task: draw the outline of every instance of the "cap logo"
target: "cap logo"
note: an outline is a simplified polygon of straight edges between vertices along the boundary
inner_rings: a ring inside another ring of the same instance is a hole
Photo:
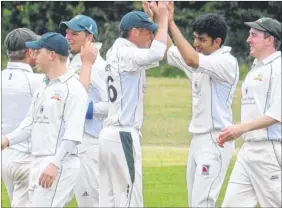
[[[81,15],[76,15],[78,16],[74,17],[74,20],[77,20],[81,18]]]
[[[153,23],[153,21],[149,16],[148,21],[151,23]]]

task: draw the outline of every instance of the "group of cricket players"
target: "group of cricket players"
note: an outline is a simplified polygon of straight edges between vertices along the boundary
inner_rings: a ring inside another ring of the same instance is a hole
[[[160,61],[165,59],[167,63],[185,72],[191,82],[192,90],[192,117],[189,127],[192,136],[187,163],[187,186],[189,207],[215,207],[224,179],[235,149],[235,139],[242,137],[245,141],[238,154],[237,159],[228,184],[222,207],[254,207],[258,204],[262,207],[281,207],[281,54],[279,50],[281,42],[281,22],[265,16],[253,22],[244,22],[249,29],[249,36],[245,39],[250,48],[250,56],[254,57],[254,62],[241,86],[241,122],[233,125],[232,104],[239,78],[239,67],[237,59],[231,53],[231,47],[224,45],[227,34],[227,25],[224,19],[216,14],[203,14],[187,27],[193,30],[194,41],[191,45],[181,33],[174,19],[174,2],[142,2],[144,11],[132,11],[124,15],[120,22],[120,35],[107,52],[104,60],[99,53],[98,28],[94,20],[90,16],[78,15],[68,21],[62,21],[58,27],[65,28],[66,36],[53,32],[46,33],[41,36],[26,28],[17,28],[7,35],[4,42],[8,59],[7,67],[2,72],[2,178],[8,193],[12,207],[65,207],[75,195],[78,207],[143,207],[141,131],[143,120],[144,95],[146,90],[146,70],[158,66]],[[39,73],[33,73],[34,66]]]

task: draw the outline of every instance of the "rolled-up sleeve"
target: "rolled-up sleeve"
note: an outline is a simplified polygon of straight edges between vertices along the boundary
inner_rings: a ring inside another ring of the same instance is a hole
[[[220,55],[213,56],[211,55],[207,56],[200,53],[199,54],[199,67],[195,70],[198,72],[206,73],[207,74],[212,78],[219,81],[224,82],[226,82],[230,84],[233,84],[239,73],[237,60],[228,53]]]
[[[185,73],[189,79],[191,79],[193,70],[193,68],[187,65],[184,60],[176,46],[171,46],[168,51],[167,54],[167,60],[168,64],[177,68],[185,72]]]
[[[119,59],[127,65],[126,67],[121,67],[121,70],[129,72],[134,72],[148,69],[159,66],[159,61],[161,61],[164,57],[165,52],[167,47],[166,44],[156,40],[153,40],[153,41],[150,48],[124,47],[119,48],[117,51],[118,55],[117,55]]]

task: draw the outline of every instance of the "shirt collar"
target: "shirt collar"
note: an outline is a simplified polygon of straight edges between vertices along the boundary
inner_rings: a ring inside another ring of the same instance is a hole
[[[137,45],[136,45],[130,41],[124,38],[118,38],[117,40],[118,42],[126,45],[132,47],[136,47],[137,49]]]
[[[59,77],[51,81],[53,82],[57,80],[59,80],[63,83],[65,83],[70,77],[74,76],[74,73],[68,70],[68,71],[63,74]],[[49,79],[46,75],[44,78],[44,81],[47,85],[50,81]]]
[[[259,65],[257,64],[261,63],[265,65],[271,62],[278,57],[281,57],[281,51],[277,51],[273,53],[267,57],[263,60],[262,61],[258,61],[257,59],[254,60],[253,65],[253,66],[255,65]]]
[[[7,68],[10,69],[22,69],[27,71],[33,73],[32,67],[28,64],[20,62],[8,62],[7,64]]]
[[[226,53],[230,53],[232,49],[231,47],[227,46],[223,46],[221,47],[217,50],[212,53],[211,55],[217,55]]]

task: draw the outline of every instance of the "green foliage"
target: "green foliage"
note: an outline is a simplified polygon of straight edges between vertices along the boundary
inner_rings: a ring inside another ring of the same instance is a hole
[[[98,41],[104,42],[101,53],[104,58],[107,51],[111,46],[116,38],[119,37],[119,22],[124,14],[135,9],[142,10],[142,5],[140,1],[135,1],[131,2],[125,1],[46,1],[39,2],[33,1],[6,1],[1,3],[2,10],[1,17],[2,22],[1,26],[2,32],[1,45],[3,46],[4,39],[8,32],[19,27],[28,27],[40,35],[48,31],[52,31],[61,32],[64,36],[65,32],[58,27],[61,21],[69,20],[77,14],[84,14],[93,18],[97,23],[99,31],[99,36]],[[175,20],[183,34],[191,44],[193,37],[191,27],[192,23],[201,15],[205,13],[218,13],[225,17],[228,25],[228,34],[225,45],[229,45],[233,48],[232,52],[238,59],[240,64],[250,64],[252,59],[249,55],[249,48],[246,42],[249,28],[242,24],[247,21],[253,21],[263,16],[273,17],[280,21],[282,20],[281,11],[281,2],[273,1],[259,1],[255,2],[247,1],[232,2],[226,1],[175,1]],[[148,73],[150,76],[183,76],[183,73],[165,65]],[[6,65],[4,46],[1,50],[2,66]]]

